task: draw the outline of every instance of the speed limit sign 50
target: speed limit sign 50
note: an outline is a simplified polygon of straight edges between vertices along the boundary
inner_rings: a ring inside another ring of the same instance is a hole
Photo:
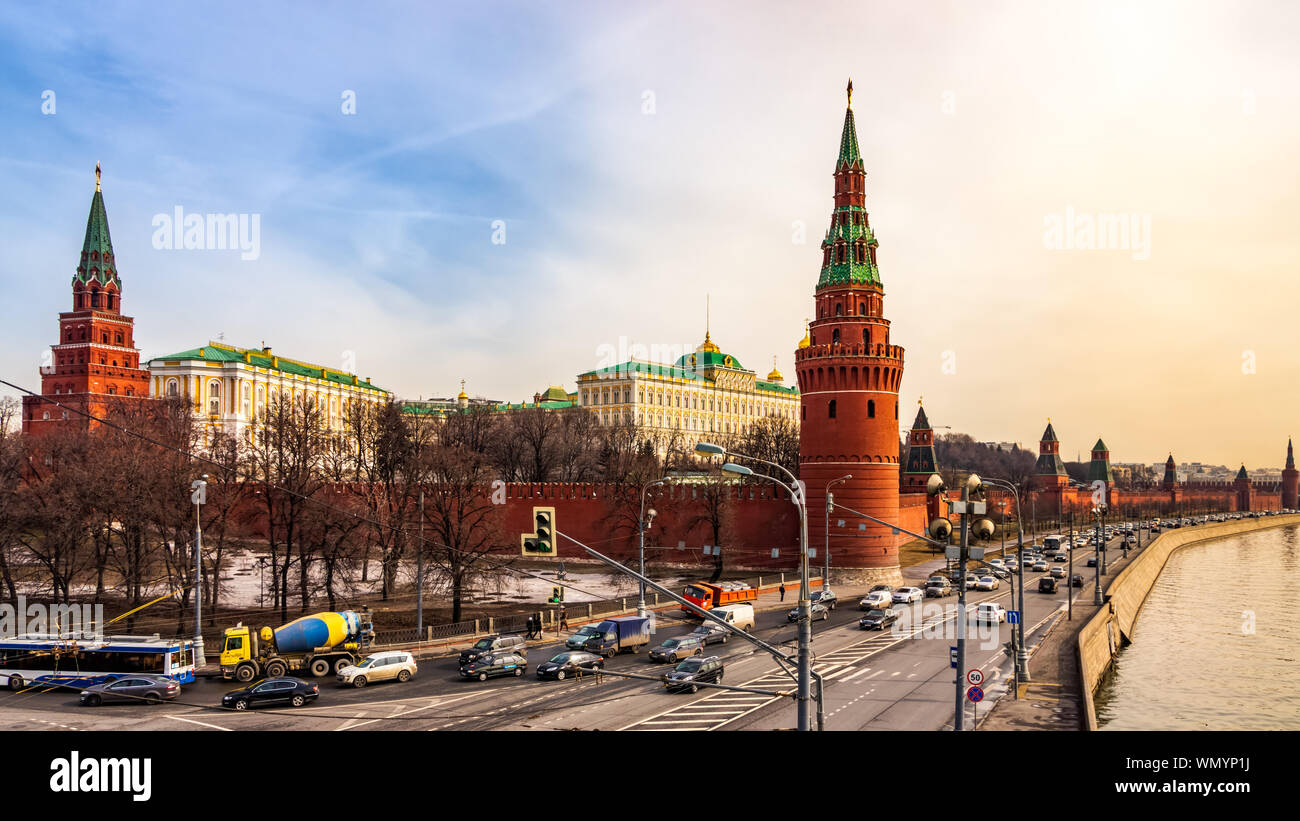
[[[977,686],[983,683],[985,679],[984,675],[980,669],[972,669],[968,671],[966,678],[969,684],[973,686]]]

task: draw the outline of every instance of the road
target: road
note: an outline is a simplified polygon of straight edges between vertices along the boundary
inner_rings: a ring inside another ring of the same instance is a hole
[[[790,697],[707,689],[695,694],[669,694],[655,680],[619,677],[617,672],[653,677],[666,673],[671,666],[651,664],[644,653],[614,657],[601,680],[539,681],[532,669],[564,648],[559,638],[529,647],[527,675],[479,682],[459,679],[455,656],[421,659],[419,674],[406,684],[386,683],[360,690],[339,688],[332,679],[321,679],[320,701],[303,707],[233,712],[219,707],[221,695],[235,684],[206,679],[187,686],[178,701],[157,706],[117,705],[82,708],[73,693],[0,693],[0,711],[10,729],[115,730],[400,730],[594,729],[627,731],[785,729],[795,726],[795,705]],[[955,644],[956,596],[907,605],[910,619],[882,632],[859,630],[857,600],[842,601],[826,620],[813,622],[815,668],[825,676],[825,727],[829,730],[893,729],[938,730],[951,727],[954,698],[953,671],[949,665],[949,647]],[[725,683],[791,694],[794,684],[769,655],[736,638],[706,648],[725,660]],[[1010,640],[1010,625],[979,630],[972,622],[967,647],[968,666],[982,667],[989,700],[1006,691],[1010,669],[1001,644]],[[1065,586],[1053,594],[1037,593],[1038,573],[1030,573],[1025,594],[1027,643],[1030,647],[1065,606]],[[757,613],[757,636],[794,652],[796,632],[783,610]],[[689,631],[696,623],[660,613],[657,634],[660,639]],[[968,594],[968,605],[994,600],[1011,610],[1009,586],[1004,582],[997,591]],[[1075,594],[1092,596],[1092,568],[1076,567],[1086,586]],[[1077,566],[1092,551],[1076,550]]]

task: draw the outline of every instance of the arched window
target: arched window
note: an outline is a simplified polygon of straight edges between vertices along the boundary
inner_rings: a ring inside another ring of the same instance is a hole
[[[123,336],[120,332],[115,334],[115,344],[119,345],[123,345]]]
[[[870,342],[870,332],[868,328],[863,328],[863,346],[869,346]]]
[[[221,383],[217,380],[211,380],[208,385],[208,414],[212,416],[219,415],[221,411],[220,406]]]
[[[251,388],[246,382],[242,387],[242,411],[243,415],[246,419],[251,417]]]
[[[838,328],[832,330],[832,344],[839,344],[840,340],[840,332]]]
[[[170,397],[176,397],[178,394],[178,380],[172,378],[167,380],[165,390],[165,396]]]
[[[828,418],[836,418],[837,403],[836,400],[830,400],[828,404]]]
[[[835,316],[843,316],[843,303],[837,303],[835,307]]]
[[[866,307],[865,302],[860,302],[858,306],[858,313],[861,317],[866,314]]]
[[[875,418],[875,404],[874,400],[868,400],[867,413],[868,418]]]
[[[258,418],[262,417],[264,413],[265,403],[265,387],[259,384],[256,388],[256,410]]]

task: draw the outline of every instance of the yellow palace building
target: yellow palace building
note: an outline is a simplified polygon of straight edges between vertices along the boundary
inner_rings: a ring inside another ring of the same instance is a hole
[[[634,360],[577,375],[577,403],[592,412],[603,425],[627,423],[647,432],[670,434],[676,431],[692,433],[744,433],[752,422],[775,416],[799,425],[800,394],[797,387],[783,384],[783,375],[774,367],[764,381],[714,344],[707,333],[704,341],[694,352],[682,355],[672,365]]]
[[[204,445],[218,429],[240,436],[263,414],[268,403],[278,396],[312,395],[320,408],[324,409],[327,427],[341,430],[346,411],[352,403],[364,402],[381,403],[391,400],[391,393],[354,374],[276,355],[271,348],[246,349],[211,341],[206,346],[151,359],[148,363],[151,397],[189,396],[196,414],[205,419]]]

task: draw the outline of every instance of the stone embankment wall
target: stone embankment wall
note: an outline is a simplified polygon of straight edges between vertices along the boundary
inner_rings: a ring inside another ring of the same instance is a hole
[[[1142,606],[1169,558],[1178,549],[1211,540],[1274,527],[1300,524],[1300,514],[1295,514],[1188,527],[1164,531],[1110,581],[1104,591],[1106,605],[1078,632],[1077,647],[1083,700],[1088,730],[1097,730],[1094,698],[1101,681],[1122,645],[1131,640],[1132,630]]]

